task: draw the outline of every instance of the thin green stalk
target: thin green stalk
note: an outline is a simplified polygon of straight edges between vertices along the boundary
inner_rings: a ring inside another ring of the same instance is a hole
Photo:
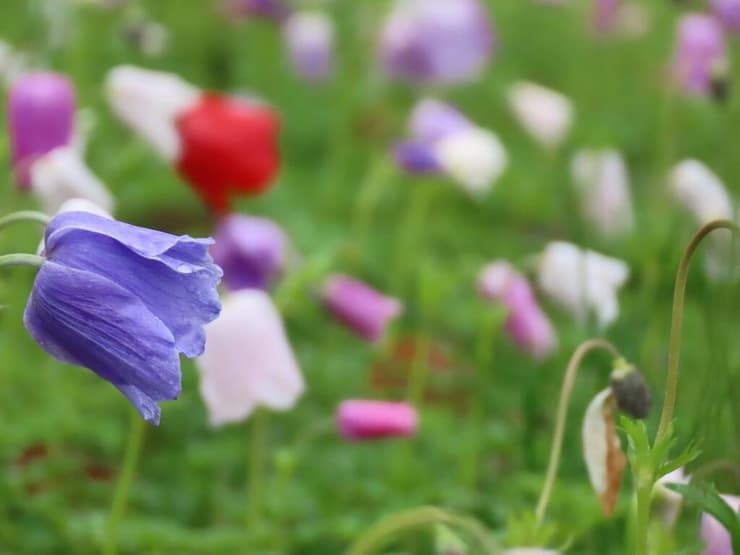
[[[359,188],[353,216],[354,235],[358,250],[362,250],[374,212],[393,174],[393,168],[386,152],[381,155],[377,155]]]
[[[129,493],[139,458],[145,427],[145,423],[133,406],[130,410],[131,414],[130,430],[122,468],[116,486],[108,521],[103,551],[103,555],[115,555],[118,551],[118,530],[126,509]]]
[[[247,482],[247,503],[246,522],[247,526],[254,524],[259,518],[264,487],[264,458],[268,427],[268,413],[262,409],[257,409],[251,418],[252,424]]]
[[[485,555],[494,555],[499,553],[499,548],[484,528],[475,521],[455,514],[436,507],[420,507],[398,513],[380,521],[369,529],[346,551],[344,555],[369,555],[381,548],[394,536],[402,532],[436,524],[444,524],[457,528],[475,540]]]
[[[555,431],[545,480],[536,510],[536,519],[538,528],[542,525],[545,513],[554,484],[559,464],[565,428],[568,407],[577,372],[585,356],[592,350],[601,349],[608,351],[614,358],[618,358],[620,355],[617,349],[608,341],[598,338],[594,338],[584,342],[575,350],[568,363],[561,388],[559,403],[557,411]]]
[[[635,533],[636,543],[634,550],[635,555],[648,555],[648,533],[650,513],[650,507],[653,484],[651,480],[649,484],[638,484],[637,495],[637,504]]]
[[[26,266],[39,267],[45,262],[45,258],[33,254],[19,253],[0,255],[0,267],[9,266]]]
[[[681,330],[686,286],[690,264],[694,253],[703,239],[714,230],[721,229],[726,229],[736,232],[738,228],[734,223],[728,220],[715,220],[701,227],[692,238],[684,252],[677,272],[674,290],[666,385],[665,395],[661,419],[655,439],[655,444],[664,437],[673,418],[677,389],[679,360],[680,356]]]
[[[38,223],[46,227],[50,219],[49,216],[41,212],[35,211],[18,211],[0,218],[0,229],[2,229],[16,223],[21,222],[30,221]]]

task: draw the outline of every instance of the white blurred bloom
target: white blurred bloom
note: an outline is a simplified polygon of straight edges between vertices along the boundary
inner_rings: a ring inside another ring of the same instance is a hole
[[[283,31],[288,51],[294,70],[301,76],[310,80],[322,80],[328,78],[332,72],[333,58],[334,26],[331,18],[321,11],[301,11],[291,15],[284,24]]]
[[[218,319],[206,325],[206,345],[204,354],[195,360],[201,375],[200,391],[208,409],[211,424],[215,426],[245,420],[259,405],[275,410],[288,410],[294,405],[305,389],[303,378],[286,335],[280,315],[269,297],[264,291],[256,289],[244,289],[222,298],[222,311]]]
[[[619,289],[625,284],[629,276],[629,268],[625,262],[588,250],[584,250],[571,243],[556,241],[548,244],[541,257],[538,269],[538,284],[545,294],[580,321],[584,321],[590,312],[594,313],[599,327],[605,328],[615,321],[619,313],[617,294]]]
[[[69,146],[56,148],[33,161],[30,170],[31,190],[41,203],[45,212],[49,214],[55,214],[66,201],[73,198],[81,198],[90,201],[106,212],[111,213],[114,207],[114,199],[103,183],[92,173],[82,160],[76,148]]]
[[[574,155],[571,166],[571,172],[574,183],[581,197],[581,207],[586,220],[606,237],[615,237],[628,231],[633,227],[634,219],[628,172],[623,159],[619,152],[613,149],[601,150],[580,150]]]
[[[552,148],[560,144],[571,128],[574,110],[571,101],[565,96],[555,91],[534,83],[524,82],[519,82],[510,86],[508,93],[508,103],[515,117],[523,128],[545,147]]]
[[[175,125],[178,115],[195,104],[201,96],[200,90],[175,75],[170,73],[148,70],[132,66],[117,66],[110,71],[106,80],[106,88],[108,99],[113,110],[125,123],[144,137],[166,161],[172,162],[178,158],[181,148],[179,136]]]
[[[660,478],[656,484],[653,494],[655,498],[654,506],[664,527],[669,528],[673,526],[678,518],[681,509],[683,498],[680,494],[665,487],[666,484],[674,483],[687,484],[689,481],[689,476],[685,475],[681,467]]]
[[[490,131],[474,126],[452,133],[438,141],[434,146],[434,152],[444,170],[469,193],[475,196],[480,196],[489,191],[504,172],[508,163],[508,158],[505,148],[497,136]]]

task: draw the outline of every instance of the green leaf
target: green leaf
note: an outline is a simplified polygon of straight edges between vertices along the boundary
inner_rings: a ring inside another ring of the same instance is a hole
[[[697,505],[705,512],[711,515],[726,528],[732,537],[734,542],[736,538],[740,537],[740,520],[735,512],[730,505],[725,502],[712,484],[699,484],[701,485],[672,483],[666,485],[666,487],[680,494],[687,500]]]
[[[689,463],[699,457],[701,451],[696,442],[691,442],[686,447],[682,453],[672,460],[658,465],[658,469],[656,475],[657,478],[664,476],[677,469]]]

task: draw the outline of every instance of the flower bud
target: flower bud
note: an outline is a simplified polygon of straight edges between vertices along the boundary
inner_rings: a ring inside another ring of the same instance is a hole
[[[336,413],[336,420],[340,433],[345,439],[354,441],[380,439],[395,437],[407,437],[415,435],[418,423],[418,417],[415,409],[407,403],[369,400],[345,400],[339,406]]]
[[[615,364],[615,367],[610,377],[610,384],[616,400],[618,408],[633,418],[640,419],[646,418],[649,412],[651,405],[651,395],[643,375],[636,367],[628,363],[623,359],[618,359]]]
[[[572,126],[573,114],[573,105],[567,97],[555,91],[534,83],[524,82],[519,82],[510,87],[507,95],[510,108],[520,125],[536,140],[547,148],[555,148],[562,142]]]
[[[717,78],[717,71],[727,65],[727,56],[725,40],[721,25],[713,16],[693,13],[684,16],[679,20],[676,45],[673,66],[674,75],[680,86],[688,93],[701,95],[710,93],[713,80]]]

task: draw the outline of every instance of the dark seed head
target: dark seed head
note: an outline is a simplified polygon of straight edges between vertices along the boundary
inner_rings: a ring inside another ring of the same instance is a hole
[[[615,364],[615,368],[611,375],[610,384],[620,410],[632,417],[638,419],[643,419],[648,415],[651,405],[651,395],[643,375],[636,367],[621,359]]]

